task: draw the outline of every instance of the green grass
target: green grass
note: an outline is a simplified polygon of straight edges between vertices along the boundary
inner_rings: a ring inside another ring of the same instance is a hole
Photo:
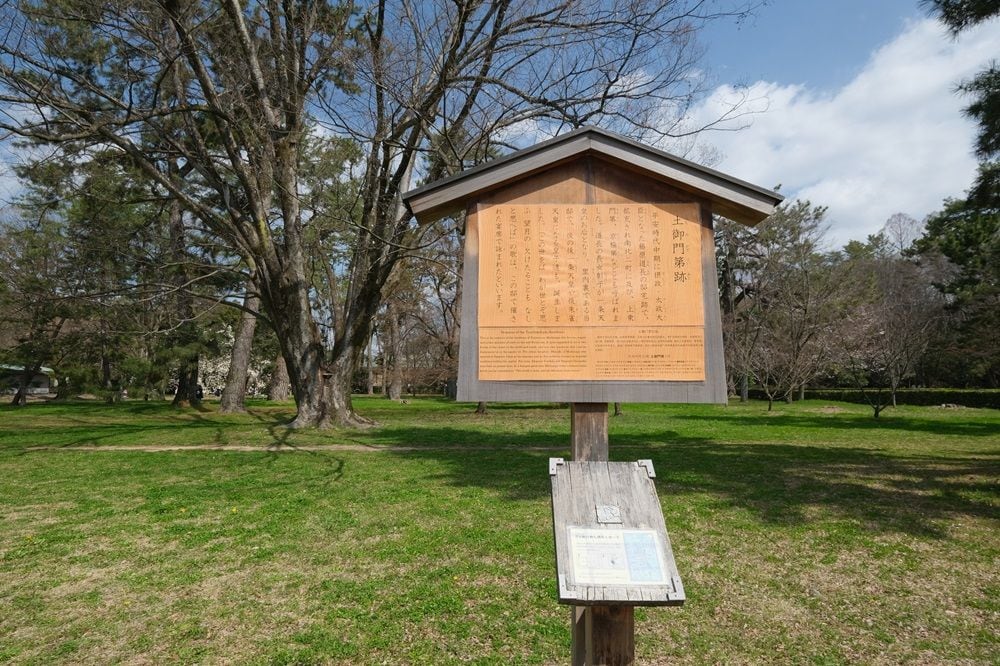
[[[469,406],[433,399],[415,399],[405,405],[362,397],[355,405],[381,425],[366,431],[293,432],[283,427],[292,406],[257,403],[245,417],[138,402],[108,407],[88,402],[0,410],[0,663],[176,662],[281,664],[566,663],[570,611],[556,603],[546,458],[567,453],[569,410],[553,406],[497,405],[481,418]],[[911,408],[892,409],[876,422],[862,406],[806,401],[767,412],[761,403],[725,407],[627,405],[625,416],[611,419],[612,459],[653,458],[657,485],[688,597],[685,607],[637,612],[637,649],[640,663],[999,663],[1000,577],[1000,413],[991,410]],[[141,452],[112,449],[125,445],[218,445],[219,450]],[[38,447],[103,447],[109,451],[32,450]],[[224,449],[251,444],[253,452]]]

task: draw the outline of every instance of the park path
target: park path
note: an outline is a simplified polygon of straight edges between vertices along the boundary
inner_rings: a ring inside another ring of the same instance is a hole
[[[90,446],[80,445],[58,446],[49,445],[25,447],[24,451],[70,451],[103,452],[125,451],[134,452],[211,451],[242,452],[252,453],[269,452],[331,452],[340,451],[363,452],[396,452],[452,450],[457,451],[493,451],[507,449],[517,451],[567,451],[569,446],[548,446],[515,447],[505,446],[436,446],[432,445],[420,446],[392,445],[338,444],[324,445],[303,445],[299,446],[284,444],[262,446],[240,445],[216,445],[120,445]]]

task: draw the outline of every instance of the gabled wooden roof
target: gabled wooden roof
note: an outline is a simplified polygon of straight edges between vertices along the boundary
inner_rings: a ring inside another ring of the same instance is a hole
[[[771,214],[784,197],[780,194],[650,147],[615,133],[593,127],[585,127],[410,191],[403,195],[403,200],[420,223],[426,223],[464,209],[466,205],[484,193],[526,178],[562,163],[586,156],[594,156],[661,181],[711,202],[713,212],[748,225],[755,225]]]

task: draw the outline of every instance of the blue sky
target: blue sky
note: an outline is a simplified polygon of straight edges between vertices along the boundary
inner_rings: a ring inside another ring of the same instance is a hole
[[[766,80],[789,84],[803,84],[823,88],[844,85],[857,75],[873,50],[899,34],[909,21],[926,18],[929,13],[915,0],[772,0],[741,25],[731,21],[714,23],[704,34],[705,63],[719,80],[729,82]]]
[[[717,119],[732,101],[745,97],[743,109],[752,113],[726,126],[737,131],[701,133],[694,147],[685,146],[693,159],[706,159],[716,168],[768,188],[780,184],[785,196],[809,199],[814,204],[828,206],[829,238],[831,247],[877,232],[891,215],[900,211],[919,220],[940,209],[944,198],[961,196],[974,180],[977,163],[971,149],[977,127],[961,113],[967,101],[954,93],[955,86],[1000,56],[1000,20],[989,21],[953,39],[917,0],[773,0],[744,25],[716,24],[703,33],[705,71],[710,83],[708,97],[693,110],[689,123],[697,127]]]

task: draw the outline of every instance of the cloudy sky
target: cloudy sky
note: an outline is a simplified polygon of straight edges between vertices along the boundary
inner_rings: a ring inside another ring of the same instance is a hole
[[[765,187],[780,185],[785,196],[803,198],[829,207],[830,237],[834,246],[876,232],[890,215],[900,211],[919,219],[940,208],[943,198],[961,195],[974,179],[976,162],[971,149],[976,127],[962,115],[963,99],[954,93],[955,85],[1000,55],[1000,21],[992,21],[953,39],[913,0],[840,0],[835,3],[774,0],[752,21],[740,26],[717,26],[705,34],[706,64],[715,81],[711,94],[694,112],[703,123],[718,117],[741,85],[749,88],[750,108],[758,112],[740,122],[750,126],[735,132],[708,132],[699,139],[722,153],[714,167]]]

